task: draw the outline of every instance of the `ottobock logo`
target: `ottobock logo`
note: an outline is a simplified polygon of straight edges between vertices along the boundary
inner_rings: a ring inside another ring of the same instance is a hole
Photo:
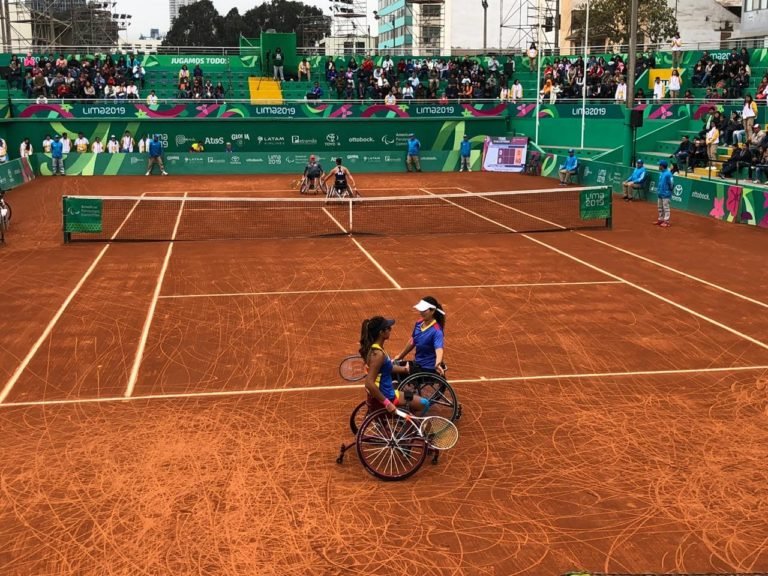
[[[349,140],[350,143],[371,143],[375,140],[371,137],[350,137]]]

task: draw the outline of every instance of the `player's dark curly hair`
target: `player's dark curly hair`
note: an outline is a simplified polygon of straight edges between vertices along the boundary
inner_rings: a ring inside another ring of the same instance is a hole
[[[386,319],[381,316],[376,316],[369,319],[363,320],[361,328],[360,344],[359,353],[362,359],[366,362],[372,345],[386,325]]]
[[[443,307],[436,298],[430,296],[426,296],[421,299],[435,306],[434,315],[435,320],[440,327],[444,331],[445,329],[445,324],[446,316],[445,311]]]

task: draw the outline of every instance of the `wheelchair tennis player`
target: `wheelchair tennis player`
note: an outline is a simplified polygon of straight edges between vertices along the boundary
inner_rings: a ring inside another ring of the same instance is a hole
[[[361,197],[356,188],[354,180],[348,169],[342,165],[342,158],[336,158],[336,165],[325,178],[324,184],[328,186],[328,181],[333,180],[333,184],[327,188],[327,198],[340,198],[356,196]]]
[[[412,392],[395,389],[393,382],[393,374],[406,375],[411,371],[407,364],[403,366],[395,365],[383,348],[384,343],[389,339],[394,320],[377,316],[363,321],[361,329],[360,346],[359,353],[368,366],[368,371],[365,381],[365,386],[370,398],[381,405],[389,412],[394,412],[396,408],[405,406],[414,413],[426,414],[430,406],[429,400],[416,395]]]
[[[415,356],[411,368],[411,373],[424,372],[445,376],[445,365],[443,361],[444,347],[445,312],[438,300],[431,296],[424,296],[413,308],[419,312],[421,319],[415,323],[410,340],[406,344],[401,352],[394,358],[395,362],[402,360],[415,348]]]
[[[323,183],[323,179],[325,175],[324,171],[321,165],[317,160],[315,155],[310,155],[308,164],[305,167],[302,181],[300,187],[300,194],[315,194],[321,191],[325,192]]]

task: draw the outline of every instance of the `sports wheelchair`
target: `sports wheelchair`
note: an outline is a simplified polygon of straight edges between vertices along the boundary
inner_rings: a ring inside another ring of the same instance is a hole
[[[300,189],[300,194],[304,195],[327,194],[327,189],[321,177],[312,177],[306,176],[302,178],[299,189]]]
[[[357,195],[355,193],[352,189],[348,184],[346,188],[338,189],[335,184],[330,185],[332,186],[327,187],[326,199],[336,199],[351,198]]]
[[[415,433],[413,425],[395,414],[389,412],[376,400],[370,397],[356,406],[349,419],[350,428],[355,436],[354,443],[342,444],[336,462],[342,465],[346,450],[355,447],[363,467],[372,475],[384,481],[394,481],[403,480],[413,475],[422,465],[431,452],[433,465],[438,463],[439,452],[430,445],[429,440]],[[461,407],[451,386],[446,380],[437,374],[422,372],[409,375],[397,384],[397,389],[402,392],[407,401],[415,395],[428,399],[430,403],[429,416],[441,416],[455,423],[461,416]]]

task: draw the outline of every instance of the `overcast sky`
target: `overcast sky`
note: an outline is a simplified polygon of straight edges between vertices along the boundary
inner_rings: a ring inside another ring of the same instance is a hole
[[[148,37],[151,28],[159,28],[162,34],[169,30],[169,9],[168,0],[118,0],[114,12],[132,15],[132,22],[127,31],[121,32],[121,38],[134,40],[143,34]],[[236,6],[241,14],[258,5],[262,4],[265,0],[213,0],[213,3],[220,15],[224,15],[232,8]],[[329,0],[302,0],[305,4],[312,5],[322,9],[324,14],[330,15],[329,6]],[[379,3],[375,0],[368,0],[369,11]]]

